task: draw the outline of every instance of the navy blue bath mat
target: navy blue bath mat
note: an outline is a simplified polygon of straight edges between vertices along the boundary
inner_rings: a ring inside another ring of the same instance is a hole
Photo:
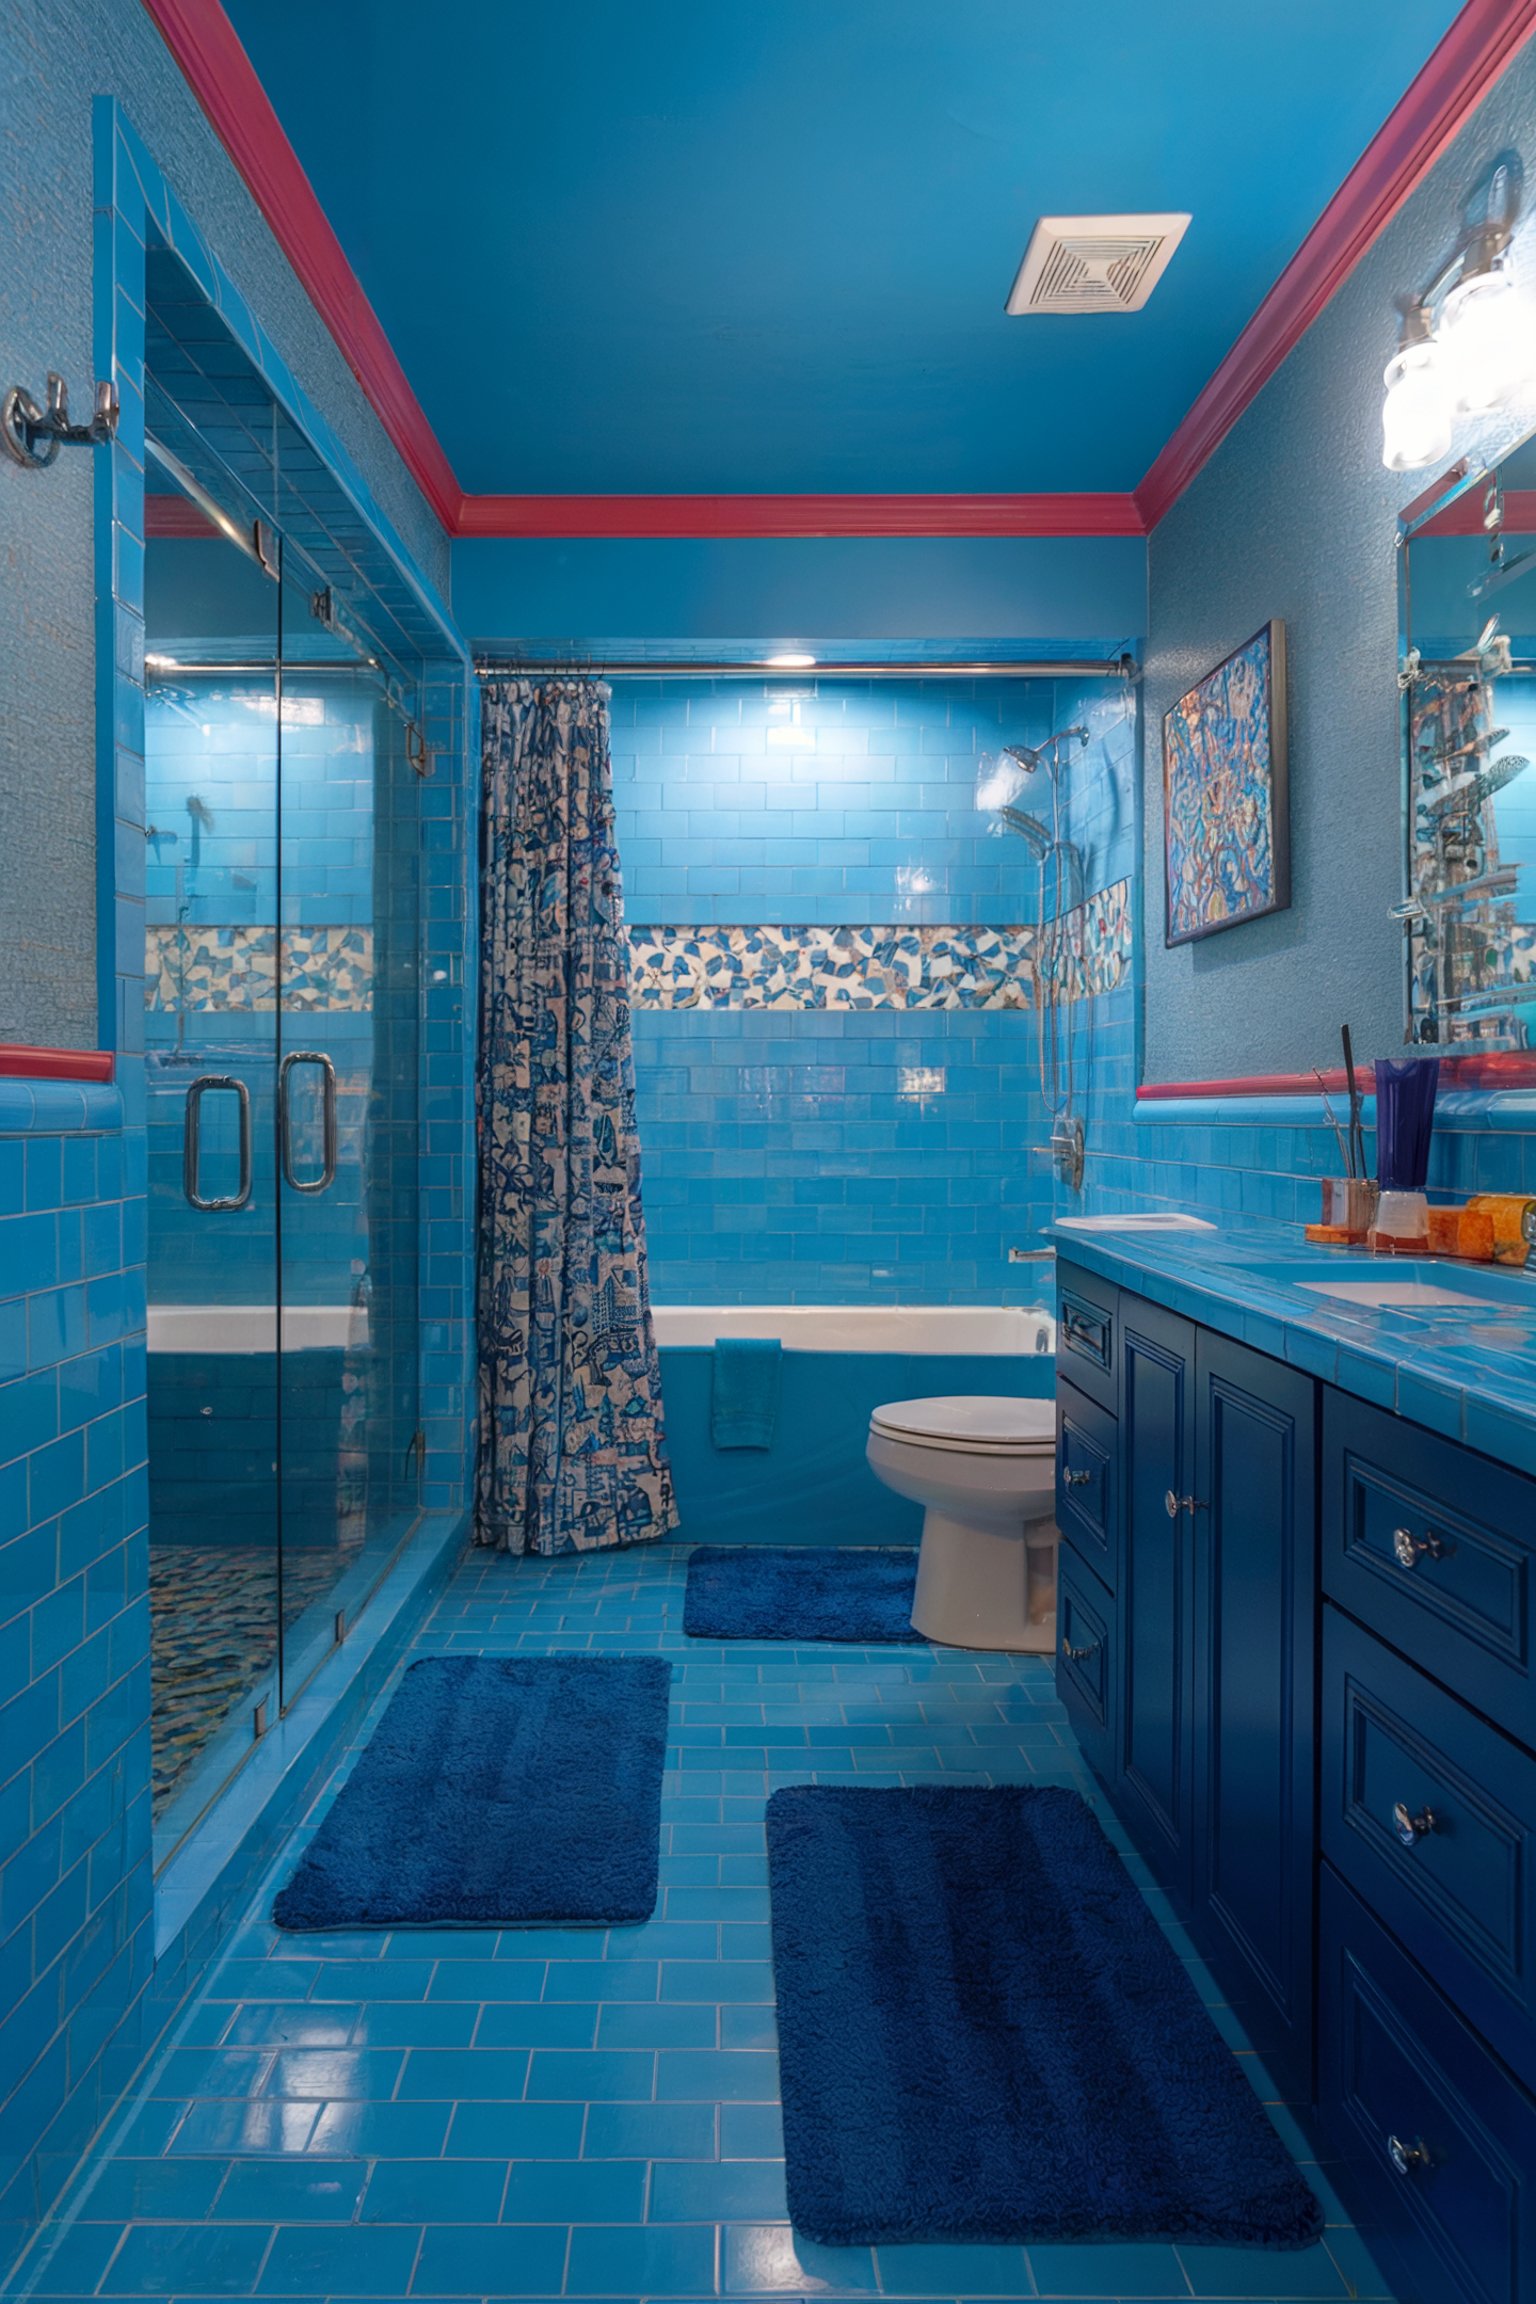
[[[771,1796],[767,1824],[789,2212],[796,2227],[817,2242],[1160,2240],[1298,2248],[1320,2238],[1323,2215],[1119,1859],[1078,1794],[1054,1788],[864,1789],[797,1785]]]
[[[922,1642],[910,1623],[918,1558],[914,1549],[779,1547],[697,1547],[689,1560],[682,1627],[688,1636],[713,1640],[755,1639],[805,1643],[905,1644]]]
[[[657,1896],[661,1777],[666,1746],[670,1666],[659,1657],[559,1657],[545,1658],[432,1658],[413,1664],[274,1908],[277,1925],[300,1930],[438,1925],[635,1924],[651,1916]]]

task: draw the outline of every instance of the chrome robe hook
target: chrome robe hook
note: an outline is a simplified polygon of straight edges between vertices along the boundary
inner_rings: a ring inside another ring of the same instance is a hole
[[[68,392],[63,377],[52,371],[47,377],[46,404],[43,408],[23,386],[11,386],[0,403],[0,442],[15,461],[26,467],[45,467],[53,462],[62,444],[96,445],[114,438],[118,426],[119,402],[116,385],[108,380],[95,385],[93,417],[84,425],[70,422]]]

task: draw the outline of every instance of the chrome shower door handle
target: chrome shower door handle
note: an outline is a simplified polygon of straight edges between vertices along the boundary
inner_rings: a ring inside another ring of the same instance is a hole
[[[280,1066],[278,1088],[279,1138],[283,1179],[294,1192],[311,1195],[323,1192],[334,1182],[337,1169],[338,1134],[335,1067],[327,1054],[318,1051],[293,1051],[284,1057]],[[305,1179],[296,1172],[293,1155],[290,1083],[294,1068],[307,1063],[320,1067],[322,1079],[322,1164],[318,1175]]]
[[[247,1084],[233,1076],[204,1075],[193,1081],[187,1091],[184,1107],[183,1195],[190,1205],[201,1212],[229,1212],[245,1206],[251,1197],[253,1177],[251,1104]],[[238,1103],[238,1142],[239,1160],[237,1188],[233,1195],[205,1196],[200,1191],[201,1110],[204,1095],[216,1092],[234,1093]]]

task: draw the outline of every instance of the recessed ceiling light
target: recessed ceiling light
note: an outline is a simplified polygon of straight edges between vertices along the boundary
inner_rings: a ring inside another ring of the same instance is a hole
[[[1192,219],[1186,213],[1043,217],[1036,226],[1005,306],[1013,316],[1066,315],[1136,311],[1145,305]]]
[[[806,669],[815,667],[818,660],[814,655],[806,653],[782,652],[771,655],[764,661],[766,666],[773,669],[794,670]]]

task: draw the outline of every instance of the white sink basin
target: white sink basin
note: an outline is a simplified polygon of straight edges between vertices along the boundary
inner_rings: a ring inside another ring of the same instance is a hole
[[[1087,1233],[1156,1232],[1211,1232],[1217,1229],[1214,1224],[1194,1216],[1178,1212],[1145,1212],[1056,1218],[1059,1228]]]

